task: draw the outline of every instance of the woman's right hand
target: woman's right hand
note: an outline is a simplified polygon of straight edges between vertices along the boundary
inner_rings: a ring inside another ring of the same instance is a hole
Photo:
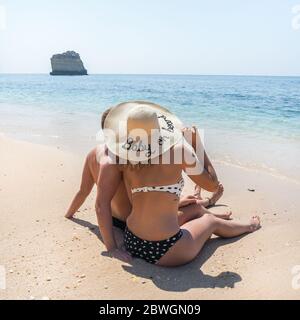
[[[110,257],[113,258],[120,260],[127,263],[131,261],[132,259],[132,257],[126,250],[118,248],[116,248],[109,251],[108,252]]]

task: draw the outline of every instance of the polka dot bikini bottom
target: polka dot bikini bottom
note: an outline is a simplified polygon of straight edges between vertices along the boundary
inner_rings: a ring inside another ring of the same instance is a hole
[[[173,236],[165,240],[157,241],[150,241],[144,240],[140,238],[135,235],[127,228],[125,230],[124,241],[126,250],[134,257],[140,258],[150,263],[154,264],[179,240],[182,236],[182,230],[181,230]]]

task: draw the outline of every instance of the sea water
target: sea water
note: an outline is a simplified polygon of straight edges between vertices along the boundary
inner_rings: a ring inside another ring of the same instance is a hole
[[[161,75],[93,75],[81,77],[52,77],[48,75],[2,75],[0,77],[0,131],[12,137],[36,142],[63,146],[75,152],[86,152],[96,144],[96,135],[100,127],[100,115],[108,107],[124,101],[133,100],[148,100],[162,105],[170,109],[187,125],[196,124],[204,133],[205,146],[214,161],[245,167],[256,170],[262,170],[300,182],[300,77],[227,76]]]

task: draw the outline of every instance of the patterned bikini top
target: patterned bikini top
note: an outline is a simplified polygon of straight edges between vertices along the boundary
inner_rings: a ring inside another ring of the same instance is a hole
[[[184,186],[184,180],[182,177],[179,182],[171,185],[161,186],[152,186],[150,187],[148,186],[136,188],[132,188],[131,191],[132,193],[145,192],[167,192],[172,194],[176,194],[179,198],[180,196]]]

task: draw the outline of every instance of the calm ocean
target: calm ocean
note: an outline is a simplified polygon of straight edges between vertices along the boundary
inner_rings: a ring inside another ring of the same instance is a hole
[[[213,76],[149,75],[92,75],[85,77],[52,77],[48,75],[0,75],[0,131],[12,137],[36,142],[62,146],[76,152],[88,151],[96,143],[95,136],[99,128],[100,115],[107,107],[126,100],[148,100],[161,104],[176,113],[187,125],[196,124],[204,131],[206,147],[214,160],[259,170],[265,170],[274,174],[300,181],[300,77]]]

